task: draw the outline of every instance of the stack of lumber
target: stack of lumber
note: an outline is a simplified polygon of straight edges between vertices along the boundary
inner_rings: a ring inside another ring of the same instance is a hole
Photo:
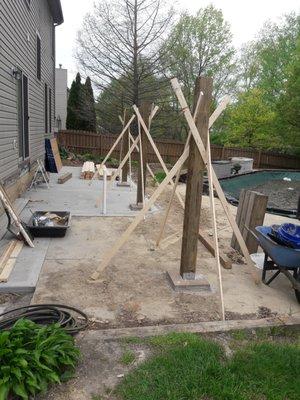
[[[83,179],[87,180],[91,180],[92,179],[95,172],[95,166],[94,162],[90,161],[86,161],[83,165],[80,178]]]
[[[3,252],[0,257],[0,282],[7,282],[16,262],[16,260],[23,246],[23,241],[13,240],[12,239],[8,245]]]

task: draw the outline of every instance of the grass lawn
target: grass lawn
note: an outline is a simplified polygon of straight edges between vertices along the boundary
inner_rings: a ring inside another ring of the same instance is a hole
[[[250,400],[300,400],[300,349],[299,342],[271,342],[263,338],[253,341],[238,339],[233,347],[234,351],[230,357],[226,356],[223,346],[215,341],[203,339],[195,334],[171,334],[166,336],[152,338],[148,342],[154,349],[153,356],[128,374],[117,388],[116,393],[121,399],[128,400]]]

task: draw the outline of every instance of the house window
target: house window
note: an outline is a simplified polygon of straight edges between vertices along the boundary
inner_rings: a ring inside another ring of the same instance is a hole
[[[47,84],[45,84],[44,91],[44,113],[45,129],[45,133],[48,133],[48,88]]]
[[[39,35],[37,33],[36,40],[36,60],[37,64],[36,65],[37,73],[37,77],[40,81],[41,79],[41,40]]]
[[[52,128],[52,92],[50,87],[49,90],[49,130],[51,134]]]

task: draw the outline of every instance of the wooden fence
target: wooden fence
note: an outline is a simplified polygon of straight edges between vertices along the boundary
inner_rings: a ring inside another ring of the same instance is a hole
[[[254,168],[289,169],[300,169],[300,157],[272,152],[261,151],[253,149],[248,149],[232,147],[225,147],[212,145],[212,160],[225,160],[232,157],[242,157],[253,158],[254,162]],[[77,154],[85,154],[87,153],[95,155],[105,156],[111,148],[117,137],[116,135],[110,134],[98,134],[94,132],[66,130],[58,132],[57,137],[59,145]],[[162,157],[166,163],[174,164],[183,152],[184,143],[177,141],[166,139],[154,139]],[[150,144],[148,144],[148,162],[157,162],[156,156]],[[119,143],[111,156],[118,159],[121,146]],[[138,153],[134,151],[132,158],[138,160]]]

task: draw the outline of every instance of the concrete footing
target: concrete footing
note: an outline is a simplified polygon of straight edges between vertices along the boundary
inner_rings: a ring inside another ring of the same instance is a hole
[[[129,205],[130,210],[134,211],[138,211],[142,209],[143,207],[143,203],[133,203]]]
[[[211,292],[211,287],[207,279],[202,275],[195,275],[193,279],[183,279],[181,275],[177,272],[169,271],[167,271],[166,276],[167,274],[167,278],[171,285],[174,291],[181,291],[204,292]]]

